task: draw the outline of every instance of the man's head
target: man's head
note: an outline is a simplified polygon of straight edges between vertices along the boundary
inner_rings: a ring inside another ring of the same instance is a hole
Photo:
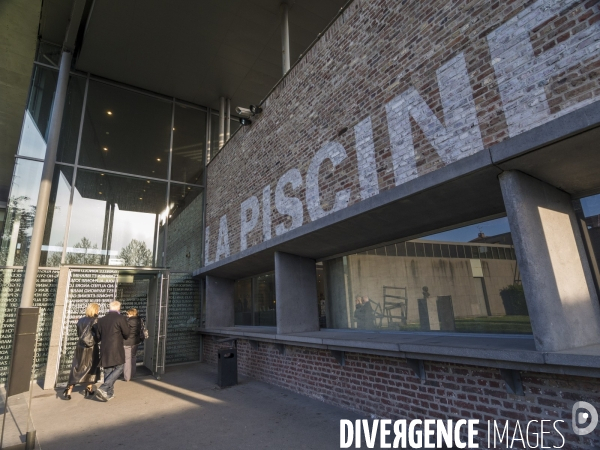
[[[121,307],[121,303],[118,301],[116,300],[109,303],[109,310],[119,312]]]

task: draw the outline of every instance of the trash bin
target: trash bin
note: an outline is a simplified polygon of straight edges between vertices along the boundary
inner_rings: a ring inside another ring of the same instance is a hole
[[[236,385],[237,383],[237,348],[218,349],[218,378],[217,383],[221,388]]]

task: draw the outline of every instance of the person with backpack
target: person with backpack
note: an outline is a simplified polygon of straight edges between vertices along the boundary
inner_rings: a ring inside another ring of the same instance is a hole
[[[135,376],[136,370],[136,361],[137,351],[140,344],[145,338],[146,331],[144,322],[138,315],[138,311],[136,308],[132,308],[127,311],[127,320],[130,330],[129,338],[124,341],[125,358],[124,375],[124,380],[128,381]]]
[[[71,400],[71,395],[73,388],[76,384],[87,384],[84,393],[85,397],[90,397],[94,395],[93,386],[99,379],[99,369],[100,357],[96,327],[100,306],[96,303],[90,303],[86,309],[85,316],[79,319],[76,326],[77,329],[78,341],[76,345],[67,387],[63,393],[63,397],[67,400]]]

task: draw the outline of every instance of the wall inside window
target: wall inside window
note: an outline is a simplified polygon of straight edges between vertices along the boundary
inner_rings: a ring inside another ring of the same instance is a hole
[[[275,285],[275,278],[274,271],[261,275],[236,281],[234,288],[235,325],[260,326],[276,326],[276,308]]]
[[[342,329],[367,329],[387,331],[426,331],[530,334],[531,327],[507,218],[501,218],[409,241],[392,244],[360,253],[325,261],[324,271],[329,314],[327,320],[328,327]]]

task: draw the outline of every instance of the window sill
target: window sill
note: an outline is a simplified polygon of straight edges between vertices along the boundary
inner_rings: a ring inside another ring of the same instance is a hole
[[[567,374],[600,377],[600,344],[557,352],[540,352],[536,350],[532,335],[486,335],[480,334],[383,332],[369,331],[324,329],[320,331],[278,335],[275,327],[237,327],[212,329],[197,329],[200,334],[233,337],[249,340],[349,352],[454,363],[519,370]]]

